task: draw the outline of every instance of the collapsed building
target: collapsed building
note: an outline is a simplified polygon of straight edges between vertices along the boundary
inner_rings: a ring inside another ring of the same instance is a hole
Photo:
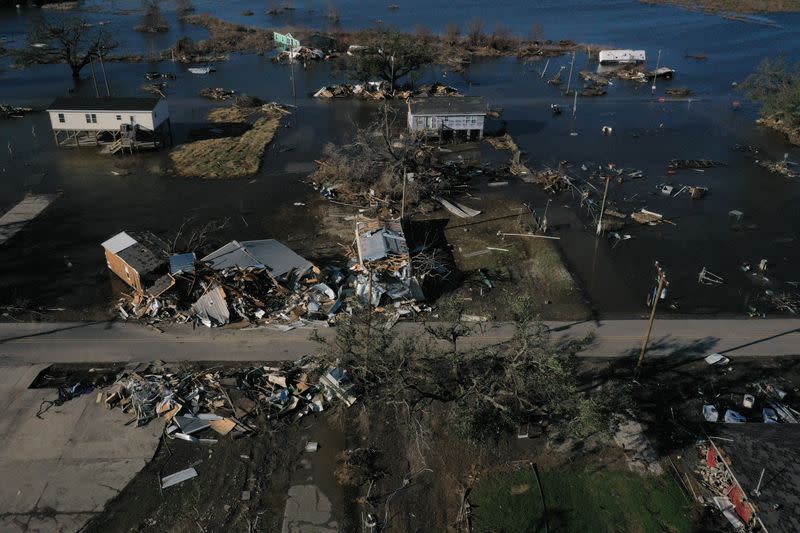
[[[714,495],[711,499],[734,529],[742,531],[768,531],[772,533],[787,533],[800,531],[800,518],[798,500],[800,493],[800,439],[800,427],[796,424],[782,424],[776,423],[760,424],[749,423],[745,424],[726,424],[722,427],[715,427],[713,436],[704,443],[705,455],[698,471],[704,484]]]
[[[356,244],[358,262],[351,268],[357,273],[356,292],[361,302],[376,306],[380,305],[384,295],[399,307],[403,305],[425,300],[418,278],[413,275],[411,258],[402,225],[399,220],[382,221],[377,219],[362,219],[356,220]]]
[[[102,243],[108,268],[131,287],[140,293],[154,286],[161,274],[165,274],[164,262],[168,248],[168,244],[150,232],[127,232],[123,231]]]
[[[377,310],[392,306],[396,319],[422,311],[416,303],[425,299],[419,279],[414,275],[411,257],[401,222],[359,218],[356,224],[356,233],[348,265],[319,268],[279,241],[272,239],[230,242],[198,260],[194,252],[169,254],[165,243],[152,234],[142,233],[137,239],[124,231],[103,243],[109,268],[134,290],[119,300],[117,308],[122,318],[142,320],[151,323],[166,321],[216,327],[228,325],[239,327],[260,326],[284,331],[305,325],[326,326],[334,322],[338,313],[348,308],[349,304],[370,305]]]

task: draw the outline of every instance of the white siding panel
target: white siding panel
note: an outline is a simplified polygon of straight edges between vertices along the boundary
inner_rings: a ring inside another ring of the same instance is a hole
[[[138,124],[143,129],[154,130],[154,118],[152,112],[146,111],[97,111],[88,110],[84,111],[50,111],[51,126],[55,130],[81,130],[104,131],[118,131],[121,124],[128,123]],[[160,103],[154,111],[159,113],[159,124],[169,116],[164,104],[164,119],[159,111]],[[87,122],[85,114],[95,114],[97,122]],[[63,123],[59,121],[59,114],[63,114],[65,119]]]

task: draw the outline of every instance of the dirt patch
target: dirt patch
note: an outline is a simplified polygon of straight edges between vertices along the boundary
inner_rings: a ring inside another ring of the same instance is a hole
[[[169,154],[175,171],[180,177],[201,177],[207,179],[229,179],[245,177],[255,174],[259,170],[266,147],[273,139],[285,112],[272,108],[243,108],[235,107],[216,109],[210,113],[209,120],[213,123],[227,123],[242,124],[256,114],[263,114],[263,118],[258,118],[253,124],[251,128],[240,136],[198,140],[178,147]]]
[[[526,207],[492,202],[492,209],[472,219],[451,221],[446,230],[447,239],[451,245],[458,269],[464,274],[464,284],[447,297],[454,308],[462,308],[463,312],[495,320],[510,320],[508,306],[503,304],[514,294],[527,293],[535,295],[534,302],[536,312],[549,319],[579,319],[588,317],[590,312],[587,302],[578,284],[565,265],[557,241],[541,238],[497,235],[500,233],[528,233],[533,223],[533,217]]]
[[[153,460],[85,528],[86,532],[120,532],[148,530],[175,531],[216,531],[231,530],[280,531],[286,494],[292,473],[303,452],[303,443],[300,437],[301,429],[298,424],[269,422],[270,429],[252,437],[235,440],[227,436],[212,446],[198,445],[186,442],[162,440]],[[198,477],[168,488],[160,490],[160,478],[192,466],[198,471]],[[242,491],[250,491],[250,500],[242,501]]]

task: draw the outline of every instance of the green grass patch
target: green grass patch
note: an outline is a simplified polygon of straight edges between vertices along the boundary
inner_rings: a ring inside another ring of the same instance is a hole
[[[590,532],[594,533],[641,532],[660,532],[689,533],[694,530],[688,503],[674,481],[666,477],[642,477],[628,471],[608,470],[593,472],[570,470],[540,472],[548,512],[547,521],[551,532]],[[546,531],[539,488],[532,470],[524,469],[513,472],[483,477],[473,489],[470,499],[473,505],[473,523],[475,533],[532,533]]]

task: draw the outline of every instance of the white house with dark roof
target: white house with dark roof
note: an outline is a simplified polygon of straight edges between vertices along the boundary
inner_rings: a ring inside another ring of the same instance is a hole
[[[485,117],[487,113],[487,106],[484,97],[444,96],[433,96],[408,100],[408,128],[410,132],[428,135],[438,136],[442,139],[459,136],[470,140],[481,139],[483,135]]]
[[[168,106],[165,99],[150,97],[112,97],[96,98],[74,97],[60,97],[55,99],[47,109],[57,146],[75,146],[109,144],[111,154],[123,148],[135,149],[141,146],[159,147],[164,145],[165,137],[171,137],[171,125]]]

